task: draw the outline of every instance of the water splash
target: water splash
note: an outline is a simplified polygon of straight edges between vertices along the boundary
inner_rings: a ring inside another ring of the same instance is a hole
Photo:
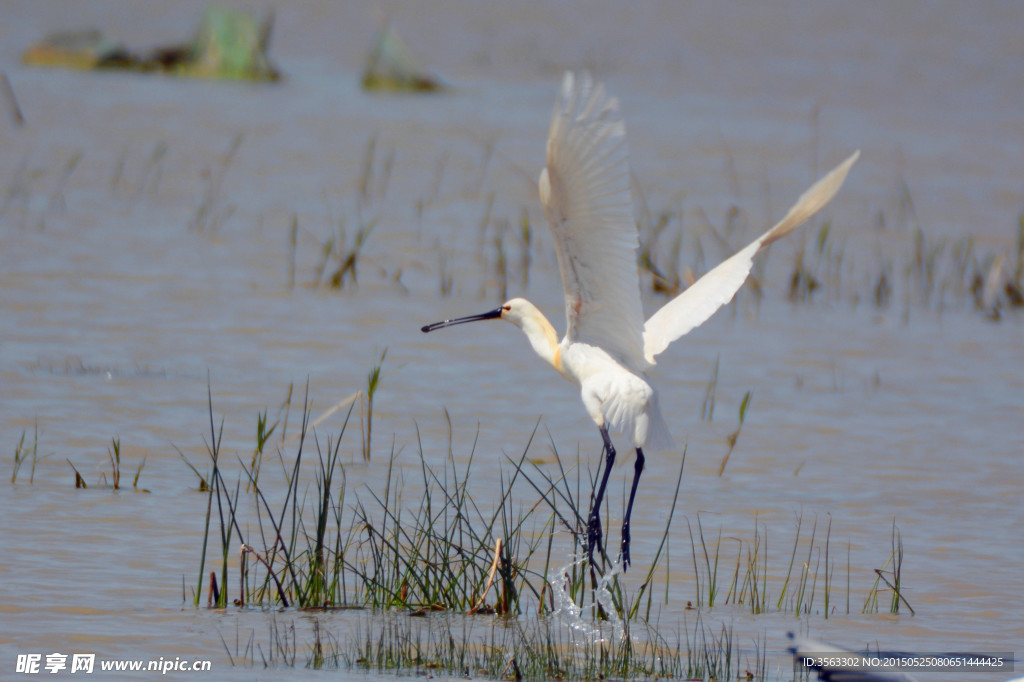
[[[570,568],[581,567],[587,563],[587,558],[575,558],[572,562],[558,569],[549,580],[554,599],[555,608],[551,615],[558,621],[567,627],[572,635],[583,643],[595,644],[621,642],[625,636],[625,625],[615,608],[609,586],[616,576],[622,573],[622,565],[619,561],[603,574],[594,569],[598,577],[597,585],[594,591],[595,603],[586,608],[591,611],[599,605],[604,611],[608,620],[603,623],[592,619],[584,620],[582,616],[583,606],[577,604],[572,600],[570,580]]]

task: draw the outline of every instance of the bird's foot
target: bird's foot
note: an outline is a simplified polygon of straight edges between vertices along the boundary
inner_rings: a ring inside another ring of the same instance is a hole
[[[603,552],[602,535],[603,536],[599,514],[594,510],[591,514],[588,523],[587,546],[587,553],[590,565],[595,565],[593,556],[595,545],[599,553]]]

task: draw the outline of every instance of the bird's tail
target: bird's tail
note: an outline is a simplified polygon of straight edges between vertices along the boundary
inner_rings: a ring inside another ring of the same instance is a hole
[[[658,400],[657,393],[652,398],[650,409],[648,411],[648,429],[645,450],[652,452],[677,449],[677,445],[662,414]]]
[[[677,447],[661,412],[657,393],[649,390],[650,394],[643,405],[627,399],[618,393],[603,405],[606,422],[612,431],[619,433],[630,439],[632,447],[641,447],[648,452],[673,450]]]
[[[610,432],[628,438],[633,449],[639,447],[648,450],[670,450],[676,447],[661,412],[657,391],[643,378],[627,371],[617,370],[598,373],[584,380],[581,385],[581,396],[589,414],[599,425],[603,424]]]

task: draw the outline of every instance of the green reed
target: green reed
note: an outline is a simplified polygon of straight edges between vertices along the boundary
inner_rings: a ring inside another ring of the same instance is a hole
[[[233,138],[227,150],[214,165],[206,168],[201,174],[203,185],[202,195],[195,211],[189,223],[189,229],[201,233],[215,232],[234,212],[236,205],[225,203],[222,193],[224,180],[233,162],[244,139],[244,132],[237,132]]]
[[[122,469],[121,444],[119,437],[112,437],[111,446],[107,448],[108,460],[110,465],[109,476],[107,471],[101,472],[96,487],[118,490],[124,489],[121,484]],[[148,489],[138,487],[139,480],[147,459],[144,457],[138,466],[132,479],[131,491],[135,492],[150,493]],[[64,458],[75,474],[75,487],[79,489],[85,489],[89,487],[85,478],[69,458]],[[12,484],[17,476],[17,468],[21,466],[16,462],[16,467]],[[35,464],[33,460],[33,477]],[[16,461],[19,456],[16,452]],[[23,445],[18,445],[20,450]]]
[[[838,601],[835,594],[835,573],[837,561],[832,550],[832,520],[829,514],[823,538],[819,538],[817,516],[813,520],[809,535],[804,533],[804,519],[802,513],[796,517],[794,534],[785,567],[770,565],[768,528],[755,521],[753,533],[748,539],[733,537],[723,538],[721,529],[713,536],[706,536],[699,513],[696,518],[696,533],[689,523],[691,555],[695,585],[695,596],[691,604],[698,609],[731,604],[745,607],[751,614],[790,613],[797,616],[820,614],[827,619],[835,615]],[[869,589],[863,612],[878,611],[878,593],[892,590],[891,613],[898,613],[900,601],[909,608],[901,593],[902,542],[898,529],[894,527],[891,555],[881,569],[875,569],[875,582]],[[724,584],[719,568],[724,567],[723,553],[730,551],[723,543],[723,539],[736,544],[735,557],[730,576],[726,573]],[[847,548],[846,571],[846,614],[850,614],[850,556]],[[886,573],[891,564],[894,568]]]
[[[498,500],[489,491],[483,505],[469,486],[476,445],[461,466],[450,444],[442,467],[431,466],[418,437],[419,498],[407,495],[407,482],[395,464],[398,454],[392,445],[382,489],[346,490],[347,476],[339,454],[351,414],[352,402],[341,433],[323,443],[309,428],[308,396],[292,465],[283,477],[284,493],[268,494],[268,486],[279,487],[257,474],[258,457],[247,464],[239,460],[239,482],[228,485],[220,455],[220,432],[215,429],[211,399],[209,455],[213,469],[205,476],[188,464],[207,488],[207,508],[197,596],[205,579],[206,543],[219,530],[221,566],[217,603],[224,606],[236,548],[241,545],[237,603],[260,606],[283,605],[326,608],[369,607],[380,609],[442,610],[522,614],[525,595],[541,609],[554,607],[548,579],[556,533],[570,535],[576,555],[582,555],[586,527],[579,463],[574,485],[553,445],[559,475],[552,477],[527,458],[537,427],[517,457],[506,457],[507,466],[502,472]],[[632,600],[623,595],[617,579],[611,585],[617,617],[636,618],[646,592],[646,613],[651,614],[654,569],[668,542],[671,514],[659,547],[639,594]],[[596,566],[587,571],[575,563],[571,569],[571,594],[582,603],[589,588],[592,600],[597,581]],[[243,480],[256,516],[240,524],[238,512]],[[263,445],[273,430],[261,413],[256,438]],[[599,569],[607,573],[613,562],[602,552]],[[682,484],[681,469],[675,499]]]
[[[29,476],[29,483],[33,485],[36,466],[38,459],[38,445],[39,441],[38,430],[38,423],[35,421],[33,431],[33,439],[30,446],[26,446],[26,431],[23,430],[19,441],[15,448],[11,481],[12,485],[16,482],[22,465],[28,460],[31,459],[31,464]]]
[[[235,662],[383,671],[416,670],[426,674],[479,674],[493,677],[626,678],[663,676],[721,680],[765,669],[763,646],[743,663],[730,627],[705,626],[704,619],[717,607],[739,606],[752,613],[835,614],[831,517],[821,538],[816,517],[808,534],[797,516],[795,534],[781,567],[769,556],[768,529],[755,520],[752,538],[742,540],[707,531],[699,514],[690,528],[690,550],[696,587],[694,620],[669,643],[656,620],[672,595],[671,528],[682,484],[684,456],[664,531],[645,574],[639,565],[640,586],[614,575],[614,559],[599,551],[595,567],[574,561],[555,574],[567,538],[576,557],[585,554],[587,507],[601,470],[584,472],[579,459],[567,463],[551,441],[546,465],[530,454],[536,447],[536,424],[518,453],[505,455],[497,483],[481,493],[473,487],[476,440],[464,457],[456,454],[450,420],[447,452],[438,465],[426,452],[417,426],[413,469],[401,461],[402,451],[392,445],[378,484],[351,488],[342,451],[359,452],[359,442],[344,446],[354,400],[339,432],[323,439],[312,430],[307,389],[299,431],[289,439],[281,438],[278,454],[285,467],[281,476],[257,475],[251,460],[220,461],[222,424],[217,430],[210,398],[209,482],[203,542],[194,603],[209,584],[209,606],[316,610],[326,615],[311,618],[313,641],[300,644],[295,630],[272,623],[266,651],[252,641],[229,654]],[[354,636],[331,634],[326,613],[338,609],[367,609]],[[580,638],[564,623],[563,599],[593,611],[581,619],[603,635]],[[878,576],[878,582],[903,586],[899,569]],[[263,412],[258,420],[257,438],[272,431]],[[206,566],[208,541],[219,565],[211,573]],[[901,565],[902,548],[894,529],[893,558]],[[228,469],[237,470],[237,483],[228,484]],[[847,613],[849,600],[850,561],[847,555]],[[603,590],[611,597],[599,605],[598,594]],[[656,585],[664,575],[664,594]]]
[[[369,462],[371,458],[372,427],[374,400],[377,391],[380,385],[382,367],[387,354],[387,348],[385,348],[377,362],[371,368],[368,374],[366,390],[361,401],[361,406],[365,402],[364,418],[362,423],[363,445],[362,450],[363,460]]]
[[[902,591],[903,584],[902,575],[903,552],[902,535],[894,520],[892,525],[891,536],[891,553],[881,568],[875,569],[876,578],[864,602],[861,613],[879,613],[879,594],[889,591],[889,600],[888,613],[895,615],[900,613],[900,604],[904,604],[913,616],[916,612],[906,599]]]

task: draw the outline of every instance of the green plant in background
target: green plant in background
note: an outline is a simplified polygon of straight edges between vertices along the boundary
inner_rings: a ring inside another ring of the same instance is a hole
[[[71,466],[75,474],[75,489],[87,489],[88,487],[85,480],[75,466],[71,463],[70,459],[65,458],[70,467]]]
[[[150,492],[149,490],[140,488],[138,486],[138,482],[147,459],[145,456],[140,463],[133,478],[132,489],[136,491],[143,492]]]
[[[702,420],[709,422],[713,421],[713,416],[717,391],[718,378],[719,372],[720,356],[716,355],[716,359],[712,375],[706,388],[701,410],[701,416]]]
[[[365,427],[363,430],[363,444],[362,453],[364,461],[369,462],[372,454],[371,446],[373,410],[375,396],[380,384],[381,374],[382,367],[387,354],[387,348],[385,348],[379,359],[370,370],[367,379],[367,388],[365,394],[365,400],[360,403],[365,402]]]
[[[899,614],[901,603],[905,605],[912,615],[916,613],[902,593],[902,573],[903,549],[901,532],[893,520],[891,538],[891,552],[889,557],[880,569],[875,569],[876,578],[862,608],[862,613],[879,613],[879,593],[887,590],[891,592],[888,611],[891,614]],[[890,578],[886,577],[886,568],[890,568]],[[885,587],[879,586],[881,582]]]
[[[109,479],[106,471],[101,473],[98,485],[114,490],[121,490],[121,445],[119,437],[113,437],[111,441],[111,447],[106,448],[110,465]],[[137,468],[132,481],[132,491],[148,493],[149,490],[138,486],[139,478],[148,458],[144,457]],[[85,479],[69,458],[65,458],[75,475],[75,487],[82,489],[89,488]]]
[[[224,179],[234,160],[244,138],[244,133],[240,132],[234,136],[228,149],[217,161],[215,165],[204,170],[201,175],[204,184],[201,198],[189,225],[189,229],[202,233],[207,233],[215,231],[234,213],[235,208],[234,204],[225,204],[221,196]]]
[[[212,402],[212,393],[208,385],[208,399],[211,440],[206,446],[212,462],[207,499],[206,519],[200,557],[200,564],[198,582],[194,595],[194,604],[198,606],[202,589],[213,504],[216,499],[219,524],[222,557],[220,589],[218,587],[215,572],[211,572],[209,578],[210,589],[209,593],[208,606],[222,608],[227,605],[228,565],[234,530],[241,536],[236,519],[236,513],[240,484],[236,485],[233,497],[223,479],[219,466],[220,452],[223,433],[223,419],[219,431],[215,426]],[[225,515],[225,505],[228,509]]]
[[[683,291],[683,276],[679,269],[683,235],[682,228],[682,208],[676,209],[666,208],[658,212],[656,221],[651,215],[646,200],[638,188],[640,215],[637,226],[641,241],[637,256],[640,269],[651,276],[651,290],[655,293],[671,298]],[[679,225],[672,239],[671,245],[666,249],[660,243],[662,236],[678,215]],[[680,200],[684,193],[680,192],[672,199],[673,203]],[[697,241],[699,251],[699,237]]]
[[[532,262],[533,231],[529,219],[529,214],[525,206],[522,210],[520,224],[520,286],[524,289],[528,286],[530,269]]]
[[[341,225],[338,239],[332,237],[323,247],[323,255],[324,261],[318,269],[321,273],[326,266],[326,261],[333,256],[338,264],[336,268],[328,278],[327,282],[329,287],[337,289],[344,289],[346,279],[350,279],[353,284],[358,286],[358,273],[357,268],[361,252],[369,236],[377,224],[377,218],[359,226],[351,246],[344,246],[344,229]]]
[[[756,521],[750,539],[725,538],[737,544],[734,566],[728,569],[722,531],[707,536],[698,514],[695,528],[688,523],[696,591],[696,627],[684,629],[685,641],[665,642],[653,620],[671,597],[670,530],[682,484],[685,450],[665,528],[642,583],[633,591],[620,582],[615,561],[602,551],[593,567],[578,558],[559,568],[555,540],[569,538],[574,558],[585,554],[587,507],[600,471],[584,474],[579,459],[568,469],[552,441],[553,467],[530,455],[539,420],[519,455],[506,457],[495,488],[478,499],[472,485],[476,442],[464,459],[455,455],[450,417],[448,450],[440,466],[433,465],[417,437],[418,480],[407,480],[409,466],[398,466],[399,452],[392,446],[381,486],[350,491],[342,456],[343,443],[357,394],[338,404],[349,408],[340,432],[322,441],[312,430],[307,389],[299,432],[286,439],[281,425],[281,480],[259,472],[265,446],[282,421],[270,425],[266,410],[258,415],[254,456],[239,464],[238,482],[228,485],[220,455],[223,421],[217,430],[209,388],[211,474],[199,478],[208,482],[205,527],[193,603],[198,606],[204,585],[208,585],[208,606],[295,607],[306,609],[370,608],[365,634],[338,639],[315,621],[306,666],[385,670],[416,668],[462,674],[468,665],[494,676],[549,676],[578,679],[669,675],[719,679],[743,670],[729,627],[717,632],[703,625],[703,613],[734,604],[755,613],[784,612],[799,616],[833,612],[834,563],[830,550],[831,516],[823,543],[817,537],[817,520],[806,538],[800,515],[784,574],[769,568],[768,529]],[[891,584],[897,613],[902,601],[902,544],[894,527],[891,558],[877,573],[870,601]],[[367,375],[360,450],[366,462],[371,442],[373,400],[380,383],[386,348]],[[276,660],[287,666],[302,663],[292,627],[290,643],[272,626]],[[490,623],[500,652],[478,643],[480,627]],[[744,669],[764,671],[764,649],[759,645]],[[239,514],[242,479],[253,496],[243,519]],[[219,568],[208,571],[207,543],[219,549]],[[115,438],[111,462],[119,462],[120,444]],[[433,612],[460,614],[459,618],[434,619]],[[847,555],[847,613],[849,609],[850,559]],[[748,392],[740,411],[740,427],[750,398]],[[499,621],[480,620],[485,613],[503,617]],[[664,576],[663,597],[654,584]],[[895,563],[891,578],[883,569]]]
[[[196,476],[199,480],[197,491],[201,492],[208,492],[210,489],[210,485],[211,473],[203,474],[196,468],[180,449],[172,445],[175,449],[179,456]]]
[[[735,564],[727,586],[720,583],[719,572],[723,538],[720,530],[713,543],[706,540],[699,513],[696,536],[689,525],[695,596],[691,604],[697,608],[712,608],[717,605],[722,594],[721,605],[743,605],[753,614],[776,612],[802,616],[818,613],[827,618],[835,612],[835,601],[833,593],[835,562],[831,555],[831,519],[830,515],[823,543],[817,539],[817,516],[807,539],[802,538],[803,514],[798,515],[788,565],[783,573],[769,569],[768,530],[755,520],[753,535],[748,539],[733,537],[726,539],[737,544]],[[850,563],[847,555],[847,603],[845,612],[849,615]],[[798,562],[797,558],[802,544],[806,544],[803,560]],[[815,599],[821,599],[822,609],[815,608]],[[781,575],[780,579],[769,579],[769,575]],[[871,593],[877,592],[877,582]]]
[[[23,429],[19,442],[16,446],[14,454],[13,468],[11,480],[12,485],[16,482],[20,470],[25,461],[31,457],[31,465],[29,477],[29,483],[33,485],[38,453],[38,422],[34,423],[33,440],[30,447],[26,447],[25,441],[26,433]]]
[[[739,408],[739,423],[736,430],[727,437],[729,448],[721,463],[718,475],[721,477],[732,453],[745,420],[745,416],[752,396],[752,391],[747,391],[744,396]],[[716,364],[716,380],[717,378],[717,362]]]
[[[112,483],[108,484],[115,490],[120,489],[120,443],[119,438],[113,438],[112,443],[113,449],[107,448],[108,455],[111,466],[111,479]]]
[[[253,485],[257,484],[263,457],[264,449],[267,441],[273,433],[278,425],[277,421],[267,429],[267,409],[262,412],[258,414],[258,418],[256,439],[256,443],[251,460],[249,469],[252,473],[253,479]],[[250,485],[246,484],[246,492],[250,492]]]

